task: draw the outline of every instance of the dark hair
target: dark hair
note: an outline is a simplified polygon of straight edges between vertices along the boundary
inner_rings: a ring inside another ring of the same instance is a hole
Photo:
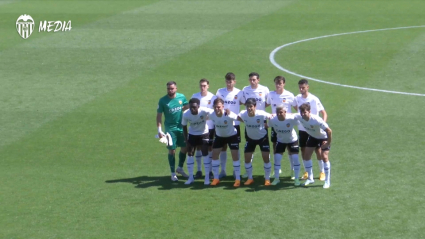
[[[306,79],[303,79],[299,80],[298,84],[300,85],[304,84],[308,85],[308,80]]]
[[[225,75],[225,79],[228,80],[235,80],[235,74],[231,72],[229,72]]]
[[[255,72],[251,72],[249,75],[249,77],[256,76],[257,76],[258,80],[260,77],[260,75],[259,74]]]
[[[174,81],[169,81],[169,83],[168,81],[166,85],[168,86],[172,85],[176,85],[177,87],[177,83]]]
[[[256,99],[254,98],[248,98],[245,103],[247,106],[248,104],[256,106]]]
[[[217,105],[218,103],[222,103],[224,106],[224,102],[223,99],[219,98],[217,98],[213,101],[213,105]]]
[[[189,104],[198,103],[196,104],[200,105],[200,100],[197,98],[192,98],[189,100]]]
[[[284,77],[282,76],[276,76],[274,79],[274,81],[275,83],[281,81],[283,81],[284,84],[286,81]]]
[[[209,86],[209,81],[207,79],[203,78],[202,78],[199,83],[201,83],[206,82]]]
[[[310,111],[311,109],[310,104],[305,103],[303,104],[299,107],[300,112],[305,111]]]

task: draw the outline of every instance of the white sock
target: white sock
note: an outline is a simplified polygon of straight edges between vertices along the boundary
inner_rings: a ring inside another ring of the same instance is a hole
[[[233,167],[235,174],[236,180],[240,180],[240,162],[238,159],[237,161],[233,161]]]
[[[212,160],[212,170],[214,177],[214,179],[219,179],[219,170],[220,162],[217,158],[217,160]]]
[[[294,166],[292,160],[292,155],[289,155],[288,153],[288,159],[290,163],[290,170],[294,170]]]
[[[251,164],[253,162],[254,154],[254,152],[251,157]]]
[[[247,174],[248,172],[248,177],[249,179],[253,179],[253,168],[252,163],[245,163],[245,167]]]
[[[207,156],[208,157],[204,157],[203,162],[204,160],[204,167],[205,175],[205,179],[209,179],[209,173],[211,169],[211,161],[209,157]]]
[[[225,173],[226,171],[227,156],[227,152],[225,151],[221,151],[220,154],[220,158],[221,172]]]
[[[269,163],[264,163],[265,178],[266,180],[270,180],[271,166],[271,162],[267,162]],[[279,170],[278,173],[277,175],[279,175]]]
[[[330,184],[331,168],[330,161],[327,162],[322,164],[324,164],[324,166],[325,178],[325,183],[326,181],[329,185]]]
[[[313,180],[313,174],[312,161],[311,159],[309,160],[303,160],[306,171],[308,174],[308,179]]]
[[[188,179],[193,178],[194,164],[194,157],[192,156],[188,156],[187,159],[186,163],[188,171],[189,177],[190,178]]]
[[[321,173],[324,173],[324,164],[323,160],[318,160],[319,169]]]
[[[275,178],[279,179],[279,172],[281,168],[281,166],[282,154],[274,154],[274,168]]]
[[[306,161],[303,157],[303,162],[302,160],[303,164],[304,172],[308,172],[307,171],[305,164],[305,160]]]
[[[212,151],[208,153],[209,162],[211,163],[212,161]],[[204,173],[208,174],[207,173],[209,174],[211,172],[212,168],[211,164],[210,163],[210,171]]]
[[[197,167],[197,171],[202,171],[202,154],[201,150],[196,150],[195,156],[196,158]]]
[[[291,154],[293,169],[294,167],[294,173],[295,179],[299,179],[300,167],[299,157],[298,154],[293,154],[292,156]]]

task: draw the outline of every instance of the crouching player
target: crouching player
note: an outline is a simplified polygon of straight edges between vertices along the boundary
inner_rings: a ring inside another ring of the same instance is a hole
[[[304,164],[308,174],[308,177],[304,183],[305,186],[314,183],[312,171],[312,164],[311,157],[316,148],[320,147],[321,151],[321,157],[323,161],[324,165],[325,177],[325,183],[323,187],[325,189],[330,187],[330,170],[329,153],[331,145],[332,137],[332,131],[329,127],[327,123],[319,116],[311,114],[311,109],[309,104],[302,104],[299,108],[300,114],[294,114],[295,118],[299,121],[306,130],[309,136],[307,140],[305,152],[305,160]]]
[[[245,167],[248,175],[248,179],[243,185],[250,185],[254,183],[253,176],[253,167],[251,161],[251,159],[257,145],[259,145],[264,163],[265,177],[265,185],[267,186],[271,185],[270,180],[271,164],[269,158],[270,148],[267,130],[267,119],[271,117],[270,114],[262,110],[256,110],[256,100],[253,98],[248,98],[245,103],[246,105],[246,110],[241,111],[238,116],[238,120],[245,123],[246,135],[246,143],[244,151],[245,163]]]
[[[275,130],[276,134],[277,140],[274,157],[274,166],[275,178],[271,185],[276,185],[280,182],[279,177],[279,172],[281,168],[281,162],[283,154],[286,148],[288,149],[288,154],[292,165],[294,169],[295,179],[294,186],[300,186],[299,176],[300,168],[300,164],[298,156],[299,150],[297,133],[295,132],[294,127],[298,124],[298,120],[296,120],[294,115],[290,114],[286,114],[287,108],[283,105],[276,105],[276,116],[269,120],[269,125]]]
[[[215,127],[215,134],[216,134],[213,145],[212,158],[212,170],[214,177],[214,181],[210,184],[214,186],[219,183],[219,170],[220,162],[219,157],[222,150],[227,144],[230,149],[233,161],[233,165],[236,181],[235,179],[234,187],[240,187],[240,169],[239,152],[238,154],[239,146],[239,142],[237,130],[234,126],[234,121],[236,121],[238,117],[235,113],[232,112],[228,109],[224,110],[224,101],[220,98],[216,98],[213,103],[214,112],[210,114],[209,118],[213,123]],[[209,184],[209,180],[207,180],[207,175],[206,175],[204,184],[207,185]]]
[[[201,146],[202,155],[209,160],[208,153],[209,130],[206,122],[207,118],[210,113],[212,113],[212,110],[204,107],[200,107],[200,100],[196,98],[189,99],[189,109],[184,112],[182,117],[183,133],[185,141],[187,144],[187,153],[188,151],[187,166],[189,175],[189,179],[185,183],[186,185],[190,184],[194,181],[194,177],[193,173],[194,169],[194,151],[197,146]],[[210,162],[204,163],[205,171],[209,173]],[[190,123],[189,131],[188,133],[187,124]]]

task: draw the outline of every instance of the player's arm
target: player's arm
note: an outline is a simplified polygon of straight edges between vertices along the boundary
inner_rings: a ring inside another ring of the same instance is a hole
[[[157,113],[156,122],[157,122],[158,134],[159,138],[161,138],[165,135],[162,130],[162,113]]]
[[[319,112],[321,115],[324,122],[327,122],[327,114],[325,110],[324,109]]]
[[[332,141],[332,131],[329,127],[325,129],[325,131],[327,135],[327,139],[326,143],[322,145],[322,148],[326,148],[330,146]]]
[[[189,104],[184,104],[186,105],[183,105],[182,111],[184,111],[188,109],[189,109]]]

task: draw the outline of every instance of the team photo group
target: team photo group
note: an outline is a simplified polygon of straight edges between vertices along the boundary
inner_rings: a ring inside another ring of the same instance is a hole
[[[166,83],[167,94],[159,100],[156,119],[160,141],[168,146],[168,160],[171,172],[171,181],[178,181],[177,173],[187,179],[185,185],[190,185],[197,179],[204,179],[204,184],[215,186],[227,175],[226,165],[227,161],[227,150],[229,148],[233,166],[234,187],[241,187],[241,178],[245,179],[243,185],[254,185],[253,166],[254,151],[258,145],[264,165],[264,186],[279,185],[282,169],[289,168],[295,186],[307,186],[314,183],[312,157],[315,153],[320,171],[319,180],[324,181],[323,188],[330,188],[331,165],[329,159],[332,137],[332,132],[327,123],[327,114],[319,98],[309,92],[309,83],[305,78],[298,81],[299,94],[295,96],[285,89],[286,80],[282,75],[274,78],[275,91],[270,91],[268,87],[260,84],[260,75],[254,71],[248,75],[249,84],[241,90],[235,87],[236,81],[235,74],[228,72],[224,78],[226,87],[218,89],[215,95],[209,91],[209,82],[206,78],[199,81],[200,92],[193,94],[189,100],[182,94],[177,92],[177,82],[171,81]],[[244,130],[245,144],[242,156],[240,152],[241,130]],[[281,162],[286,150],[289,163]],[[175,169],[177,148],[181,148],[178,154],[178,167]],[[186,161],[188,174],[182,169]],[[300,174],[302,160],[304,172]],[[271,113],[265,111],[270,105]],[[242,175],[241,166],[245,167]],[[245,163],[241,165],[241,158]],[[204,174],[202,170],[202,163],[204,167]]]

